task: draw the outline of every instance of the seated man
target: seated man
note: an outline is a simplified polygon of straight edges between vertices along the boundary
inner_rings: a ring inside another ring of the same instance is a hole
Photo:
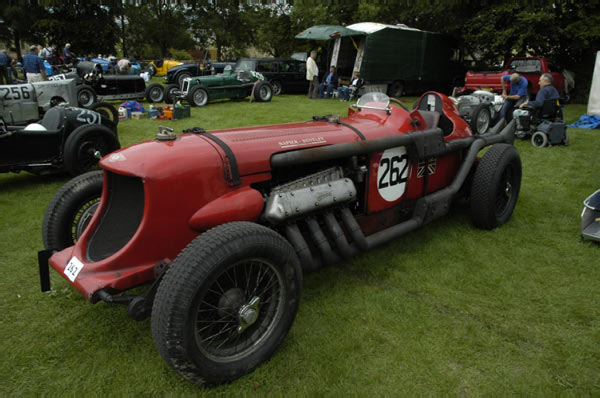
[[[325,98],[331,97],[333,90],[337,88],[338,82],[338,77],[335,66],[330,66],[330,72],[324,78],[322,82],[319,86],[319,98],[323,98],[325,91]]]
[[[351,95],[355,94],[362,85],[364,81],[360,78],[360,74],[358,71],[354,71],[354,76],[351,82],[350,86],[343,86],[338,89],[338,98],[341,100],[349,100]]]
[[[513,73],[512,75],[505,75],[501,77],[502,95],[505,101],[498,117],[503,118],[507,117],[507,122],[509,121],[508,117],[512,116],[511,108],[520,106],[523,102],[527,100],[528,94],[527,90],[528,82],[526,79],[517,73]],[[508,95],[506,94],[505,82],[510,81],[510,91]]]
[[[540,76],[539,81],[540,89],[535,100],[530,102],[526,101],[521,104],[518,109],[514,111],[513,115],[517,124],[517,130],[520,131],[524,130],[522,119],[530,119],[533,111],[541,110],[542,106],[546,100],[558,100],[560,96],[556,88],[552,85],[553,81],[552,75],[548,73],[545,73]]]

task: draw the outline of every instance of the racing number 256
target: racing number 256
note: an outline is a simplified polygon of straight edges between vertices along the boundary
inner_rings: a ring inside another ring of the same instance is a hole
[[[382,158],[379,166],[383,171],[378,182],[378,188],[380,189],[397,185],[397,184],[406,182],[408,176],[406,172],[408,165],[406,153],[399,156],[397,155],[390,158],[386,156]]]
[[[19,86],[14,86],[12,87],[0,87],[0,97],[6,100],[18,100],[22,98],[25,99],[30,99],[30,92],[26,86],[17,87]]]

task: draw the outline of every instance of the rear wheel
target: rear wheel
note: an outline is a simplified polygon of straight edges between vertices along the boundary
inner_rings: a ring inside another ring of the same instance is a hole
[[[547,134],[541,131],[537,131],[532,135],[531,140],[531,142],[534,147],[544,147],[548,145],[548,138]]]
[[[157,72],[157,70],[155,66],[151,64],[148,65],[149,72],[151,76],[155,76]]]
[[[195,86],[189,93],[188,96],[188,100],[192,106],[196,106],[201,107],[206,105],[208,101],[208,95],[207,91],[199,86]]]
[[[97,102],[90,106],[89,109],[94,111],[98,113],[102,116],[106,118],[110,121],[116,126],[119,120],[117,111],[114,106],[109,103],[105,102]]]
[[[161,102],[164,100],[164,90],[162,85],[158,83],[152,83],[147,87],[145,95],[148,102],[152,103],[156,103]]]
[[[81,174],[96,167],[99,160],[104,156],[120,148],[120,144],[117,137],[114,132],[107,127],[102,125],[82,125],[73,131],[68,137],[64,146],[64,162],[66,170],[73,175]]]
[[[563,145],[568,146],[569,144],[569,138],[567,130],[566,132],[565,130],[564,135],[562,141]]]
[[[184,249],[171,264],[159,286],[152,309],[152,333],[157,349],[165,361],[184,378],[197,383],[218,383],[234,380],[250,372],[271,356],[282,342],[293,322],[299,305],[302,277],[299,261],[292,246],[276,232],[256,224],[244,222],[234,222],[216,227],[199,236]]]
[[[86,85],[82,85],[77,88],[77,99],[79,107],[88,108],[96,102],[96,94],[92,87]]]
[[[477,165],[471,186],[471,215],[474,225],[479,228],[491,230],[505,223],[511,216],[516,205],[521,183],[521,162],[517,149],[511,145],[505,144],[495,144],[488,150]]]
[[[75,244],[89,223],[99,204],[102,190],[103,176],[103,171],[93,171],[73,178],[60,188],[49,204],[44,214],[42,228],[42,238],[45,249],[52,249],[61,250]]]
[[[489,105],[485,104],[480,104],[475,107],[471,113],[470,119],[470,123],[469,123],[473,133],[477,135],[485,134],[488,130],[490,125],[491,120],[491,116],[490,112]]]
[[[256,101],[261,102],[266,102],[270,101],[273,95],[273,90],[271,86],[268,82],[264,81],[259,81],[256,85],[254,89],[254,96]]]
[[[388,96],[391,97],[395,98],[399,98],[403,95],[404,91],[404,86],[402,82],[398,81],[392,83],[388,89]]]

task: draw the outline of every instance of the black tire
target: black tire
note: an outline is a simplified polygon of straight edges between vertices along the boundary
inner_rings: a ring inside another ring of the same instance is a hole
[[[285,239],[272,230],[254,223],[242,222],[233,222],[213,228],[193,240],[172,262],[158,288],[152,308],[152,334],[158,351],[168,365],[185,378],[193,382],[215,384],[234,380],[251,371],[272,356],[284,339],[294,320],[299,304],[302,281],[302,274],[299,261],[293,248]],[[242,317],[248,318],[244,324]],[[217,330],[220,337],[214,335]]]
[[[50,202],[43,217],[42,234],[43,243],[46,250],[52,249],[61,250],[75,244],[89,223],[99,204],[102,190],[103,176],[103,171],[93,171],[73,178],[61,187]]]
[[[188,100],[191,105],[200,107],[205,106],[208,102],[208,94],[206,90],[196,84],[188,94]]]
[[[157,72],[157,70],[155,66],[151,64],[149,64],[148,67],[149,72],[151,76],[155,76]]]
[[[388,90],[388,96],[394,98],[401,98],[404,93],[404,84],[400,81],[394,81],[390,86]]]
[[[180,90],[178,85],[176,84],[170,84],[165,87],[164,93],[165,101],[165,102],[169,104],[173,104],[175,102],[176,98],[175,98],[173,93],[174,91],[178,91]]]
[[[520,188],[522,168],[519,154],[514,146],[506,144],[495,144],[486,152],[477,165],[471,186],[471,216],[473,224],[478,228],[491,230],[507,222],[511,216],[516,205]]]
[[[104,156],[120,148],[120,144],[116,134],[107,127],[102,125],[95,124],[93,125],[83,125],[75,129],[68,137],[65,143],[63,152],[64,158],[65,169],[74,176],[91,170],[96,167],[99,159]]]
[[[282,83],[279,81],[276,80],[268,82],[271,84],[273,95],[279,95],[283,92]]]
[[[77,89],[77,101],[79,106],[84,108],[88,108],[96,102],[97,97],[95,92],[92,87],[85,85],[80,85]]]
[[[146,89],[145,95],[148,102],[151,103],[156,103],[163,102],[164,98],[164,90],[163,86],[159,83],[151,83]]]
[[[254,97],[257,102],[268,102],[272,99],[273,93],[272,87],[269,82],[263,81],[259,81],[254,88]]]
[[[183,82],[184,78],[188,78],[192,77],[191,73],[187,72],[181,72],[176,78],[178,84],[181,89]]]
[[[119,121],[118,114],[117,110],[115,108],[112,104],[105,102],[96,102],[89,107],[89,109],[94,111],[98,113],[102,116],[107,119],[115,125],[113,126],[117,126]]]
[[[484,134],[489,130],[491,123],[491,115],[489,105],[485,104],[478,104],[472,111],[470,116],[470,120],[469,124],[471,128],[474,135],[480,135]]]
[[[568,146],[569,144],[569,138],[567,130],[566,132],[565,130],[564,135],[562,140],[562,144],[565,146]]]
[[[541,131],[537,131],[532,135],[531,140],[531,142],[534,147],[544,147],[548,145],[548,138],[547,134]]]

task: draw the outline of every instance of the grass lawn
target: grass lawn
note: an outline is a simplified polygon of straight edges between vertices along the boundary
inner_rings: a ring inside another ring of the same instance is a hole
[[[493,396],[600,395],[600,246],[579,240],[581,201],[600,187],[597,166],[600,131],[569,129],[570,146],[536,149],[527,141],[516,141],[523,163],[523,183],[515,213],[508,223],[495,231],[480,231],[471,226],[467,201],[456,202],[450,215],[366,254],[305,276],[300,310],[289,335],[273,358],[252,373],[228,385],[205,388],[188,383],[168,368],[154,348],[149,321],[135,322],[128,317],[125,306],[90,304],[55,271],[51,271],[53,292],[40,293],[36,252],[42,248],[41,222],[47,203],[69,176],[37,176],[26,173],[0,175],[0,312],[4,314],[0,328],[0,396],[33,395],[115,396],[153,393],[181,395],[338,396],[389,396],[412,395]],[[281,95],[266,103],[223,101],[192,109],[192,118],[177,121],[129,120],[118,125],[122,146],[153,138],[160,124],[174,127],[176,131],[191,127],[213,129],[308,120],[314,115],[346,114],[347,104],[336,100],[309,100],[302,96]],[[566,122],[574,122],[587,108],[583,105],[568,105],[565,110]]]

